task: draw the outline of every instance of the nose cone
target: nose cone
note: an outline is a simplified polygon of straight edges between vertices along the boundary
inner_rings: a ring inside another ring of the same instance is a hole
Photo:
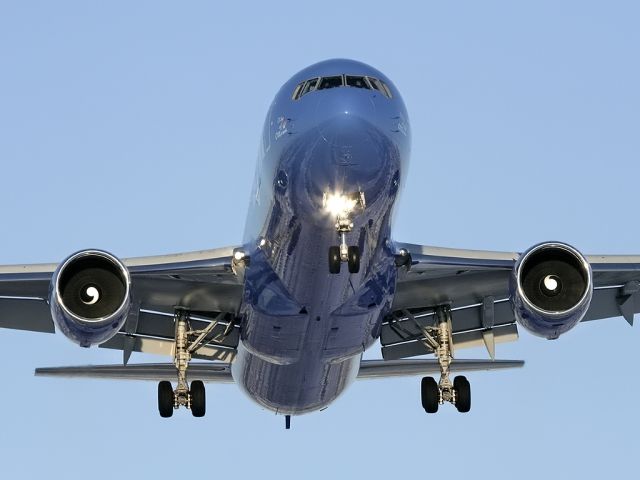
[[[384,133],[373,123],[376,119],[376,109],[370,91],[361,89],[342,87],[329,90],[316,92],[317,102],[315,117],[317,122],[314,134],[318,136],[306,169],[307,184],[328,191],[356,190],[374,186],[387,159],[384,145],[389,143]]]
[[[318,125],[317,130],[317,141],[306,170],[306,176],[309,184],[315,184],[319,187],[338,190],[373,187],[379,177],[388,157],[385,145],[388,141],[382,133],[373,125],[363,118],[346,112]]]
[[[349,111],[343,110],[325,118],[299,137],[293,148],[294,154],[286,159],[290,167],[284,167],[300,180],[291,183],[294,187],[291,198],[295,210],[304,215],[318,212],[321,208],[324,194],[345,194],[364,193],[366,204],[372,206],[381,197],[388,197],[394,176],[399,169],[400,157],[397,147],[388,134],[373,124],[366,118]],[[323,107],[327,113],[328,106]]]
[[[385,190],[395,167],[397,157],[393,144],[384,132],[364,118],[350,112],[339,114],[319,124],[317,128],[317,140],[309,158],[305,170],[305,182],[307,191],[319,199],[323,194],[338,193],[349,193],[364,192],[367,204],[375,202]]]

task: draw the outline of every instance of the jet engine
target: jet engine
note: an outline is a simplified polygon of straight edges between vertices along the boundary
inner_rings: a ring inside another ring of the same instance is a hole
[[[120,260],[107,252],[96,250],[86,250],[75,253],[62,262],[52,277],[49,300],[52,317],[56,326],[67,338],[83,347],[87,347],[105,342],[114,336],[123,325],[126,320],[131,305],[130,276],[128,270]]]
[[[581,321],[589,308],[593,292],[593,282],[591,266],[583,255],[573,247],[562,243],[550,242],[536,245],[521,255],[517,261],[511,277],[510,286],[510,298],[517,321],[531,333],[549,339],[555,339],[575,326]]]

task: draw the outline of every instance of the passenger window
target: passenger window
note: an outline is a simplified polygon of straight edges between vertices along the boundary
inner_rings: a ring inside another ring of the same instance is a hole
[[[319,85],[318,90],[326,89],[343,86],[343,80],[342,76],[333,76],[331,77],[326,77],[322,78]]]
[[[349,86],[359,88],[365,88],[369,89],[370,88],[366,82],[365,81],[364,77],[358,76],[345,76],[346,81],[346,85]]]

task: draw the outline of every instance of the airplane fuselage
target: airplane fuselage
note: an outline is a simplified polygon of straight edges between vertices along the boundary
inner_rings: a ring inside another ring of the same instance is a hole
[[[382,73],[362,63],[346,60],[331,60],[308,67],[285,83],[271,105],[265,122],[243,243],[251,261],[245,272],[244,298],[241,309],[242,337],[232,371],[235,381],[261,406],[282,414],[300,414],[322,409],[335,399],[356,376],[362,354],[378,337],[383,317],[390,309],[395,290],[396,274],[394,251],[390,236],[393,208],[407,168],[410,145],[410,133],[406,109],[398,91]],[[364,201],[351,215],[353,226],[346,236],[347,243],[360,247],[360,268],[358,273],[350,273],[344,264],[339,274],[329,274],[328,248],[339,243],[335,216],[327,210],[326,200],[329,196],[356,195]],[[343,86],[332,86],[339,76]]]

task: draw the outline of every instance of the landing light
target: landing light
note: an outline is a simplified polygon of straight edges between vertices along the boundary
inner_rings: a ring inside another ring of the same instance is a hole
[[[357,203],[357,200],[348,196],[339,194],[325,194],[323,201],[323,205],[326,211],[336,217],[346,217],[353,211]]]
[[[326,212],[337,218],[344,218],[349,217],[352,212],[358,207],[365,209],[365,204],[364,193],[360,192],[343,194],[341,193],[325,193],[323,196],[323,207]]]

